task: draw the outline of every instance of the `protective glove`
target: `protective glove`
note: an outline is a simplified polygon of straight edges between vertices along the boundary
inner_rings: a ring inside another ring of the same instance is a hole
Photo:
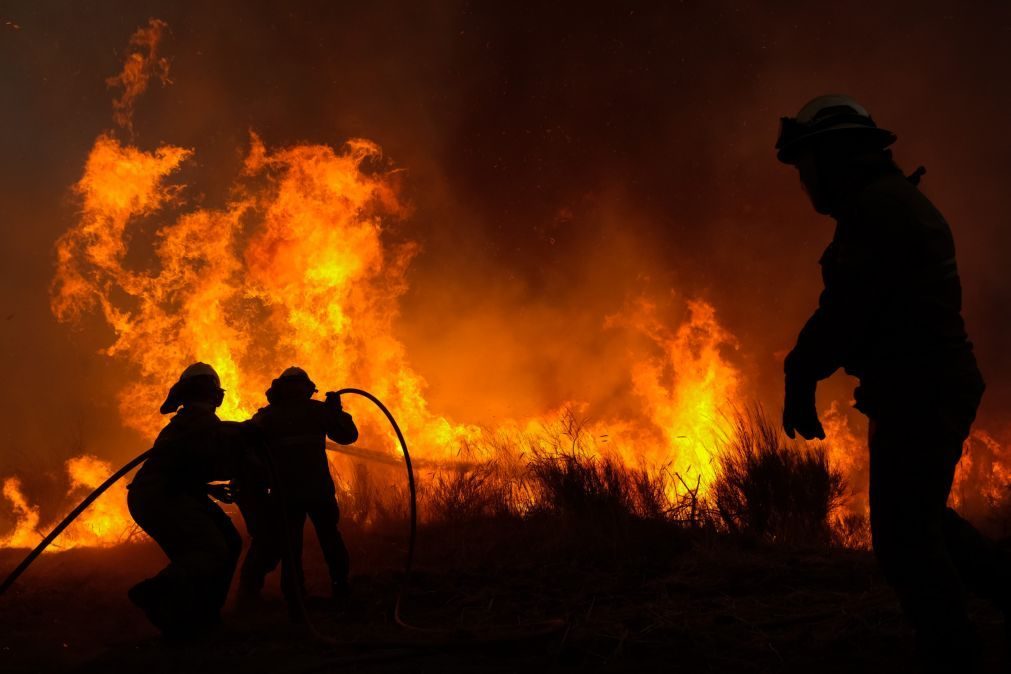
[[[325,397],[325,403],[333,407],[338,410],[343,410],[341,401],[340,396],[337,392],[326,392]]]
[[[825,432],[819,419],[815,403],[816,381],[799,380],[795,377],[788,375],[786,379],[786,391],[783,415],[783,428],[789,438],[794,439],[796,434],[807,440],[825,438]]]
[[[230,484],[207,484],[207,493],[214,499],[226,504],[231,504],[235,502],[235,493]]]

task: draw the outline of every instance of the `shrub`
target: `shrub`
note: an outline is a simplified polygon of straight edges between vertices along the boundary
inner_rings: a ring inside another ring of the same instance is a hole
[[[429,479],[429,484],[421,490],[421,509],[426,520],[437,522],[463,522],[509,514],[515,511],[508,478],[494,461],[482,464],[465,464],[436,471]]]
[[[802,449],[792,443],[788,443],[758,406],[749,412],[736,414],[730,438],[725,441],[719,458],[720,470],[713,486],[713,500],[722,522],[731,530],[779,542],[802,543],[829,543],[832,539],[830,516],[839,506],[845,491],[845,484],[841,474],[830,467],[823,451],[808,448]]]
[[[624,467],[609,459],[603,459],[577,452],[551,454],[539,453],[531,458],[528,466],[530,474],[536,485],[537,499],[535,509],[550,511],[573,517],[588,519],[626,517],[634,513],[635,507],[628,473]]]

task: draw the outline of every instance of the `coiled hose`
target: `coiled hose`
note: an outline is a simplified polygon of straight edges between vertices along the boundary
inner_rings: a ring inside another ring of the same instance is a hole
[[[408,630],[434,636],[463,638],[468,644],[513,641],[541,637],[560,630],[566,625],[562,620],[556,619],[516,626],[487,627],[479,632],[473,630],[463,631],[455,629],[420,627],[406,622],[402,616],[402,606],[409,587],[417,538],[417,492],[413,468],[406,440],[392,413],[377,397],[365,390],[356,388],[346,388],[336,391],[338,395],[353,394],[366,398],[376,405],[389,421],[401,446],[408,478],[410,530],[403,579],[394,608],[394,620],[400,626]],[[0,584],[0,595],[4,594],[50,544],[85,510],[111,486],[147,459],[151,453],[150,449],[136,457],[113,474],[92,492],[57,525],[22,561]],[[305,620],[305,625],[313,638],[328,645],[337,646],[340,642],[319,632],[310,619],[299,587],[294,593],[299,612]],[[287,564],[292,564],[291,532],[286,528],[285,534],[288,539],[284,545]],[[272,476],[276,476],[276,470],[267,451],[263,455]],[[283,491],[277,490],[282,509],[285,508]],[[396,645],[396,642],[383,642],[382,646]],[[418,644],[405,643],[398,645],[413,646]],[[273,479],[276,490],[278,481]]]

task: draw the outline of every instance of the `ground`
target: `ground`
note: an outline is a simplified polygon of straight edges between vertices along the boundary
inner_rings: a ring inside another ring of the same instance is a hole
[[[340,645],[325,645],[313,639],[304,627],[290,624],[275,581],[267,587],[264,607],[253,613],[240,612],[229,603],[221,630],[195,643],[166,644],[126,599],[127,587],[160,569],[164,559],[155,544],[137,543],[110,549],[73,550],[44,556],[0,602],[0,672],[277,672],[355,671],[395,672],[628,671],[659,670],[757,672],[761,671],[876,672],[912,671],[912,637],[869,552],[828,548],[800,549],[697,531],[623,529],[622,535],[604,537],[550,520],[513,529],[513,523],[489,521],[421,528],[417,570],[403,608],[403,618],[423,631],[402,628],[392,620],[403,550],[401,531],[382,535],[353,529],[347,535],[356,560],[353,587],[360,607],[353,615],[337,615],[314,601],[310,614],[317,629]],[[988,672],[1003,667],[1002,617],[981,603],[972,608],[985,644]],[[310,590],[322,591],[326,579],[311,536],[306,541]],[[521,638],[530,626],[555,618],[565,621],[562,628],[537,637]],[[0,550],[0,572],[14,566],[22,551]]]

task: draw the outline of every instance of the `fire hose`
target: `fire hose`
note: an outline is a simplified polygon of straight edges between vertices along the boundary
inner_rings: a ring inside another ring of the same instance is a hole
[[[561,630],[565,625],[564,621],[556,619],[507,627],[489,627],[481,633],[443,628],[431,628],[412,625],[403,619],[401,609],[409,587],[414,558],[417,533],[417,493],[413,467],[406,440],[392,413],[376,396],[362,389],[345,388],[337,391],[337,395],[354,394],[370,400],[385,415],[396,435],[402,451],[408,479],[410,531],[403,578],[394,609],[394,620],[402,628],[427,635],[463,639],[469,644],[509,642],[541,637]],[[84,511],[110,487],[147,459],[153,450],[149,449],[136,457],[119,469],[93,491],[58,524],[8,575],[0,585],[0,597],[4,594],[54,540]],[[298,583],[294,595],[299,613],[304,619],[306,627],[314,638],[328,645],[342,645],[339,641],[322,634],[310,620]],[[284,490],[277,489],[276,470],[267,451],[263,453],[283,510],[284,506]],[[282,518],[286,525],[285,535],[288,540],[284,546],[287,564],[292,565],[291,531],[287,527],[287,518]],[[418,646],[411,643],[387,642],[381,645]]]
[[[100,485],[92,492],[58,524],[22,561],[5,579],[0,586],[0,595],[4,594],[47,547],[86,509],[112,485],[146,460],[153,450],[149,449],[136,457],[121,468]]]

